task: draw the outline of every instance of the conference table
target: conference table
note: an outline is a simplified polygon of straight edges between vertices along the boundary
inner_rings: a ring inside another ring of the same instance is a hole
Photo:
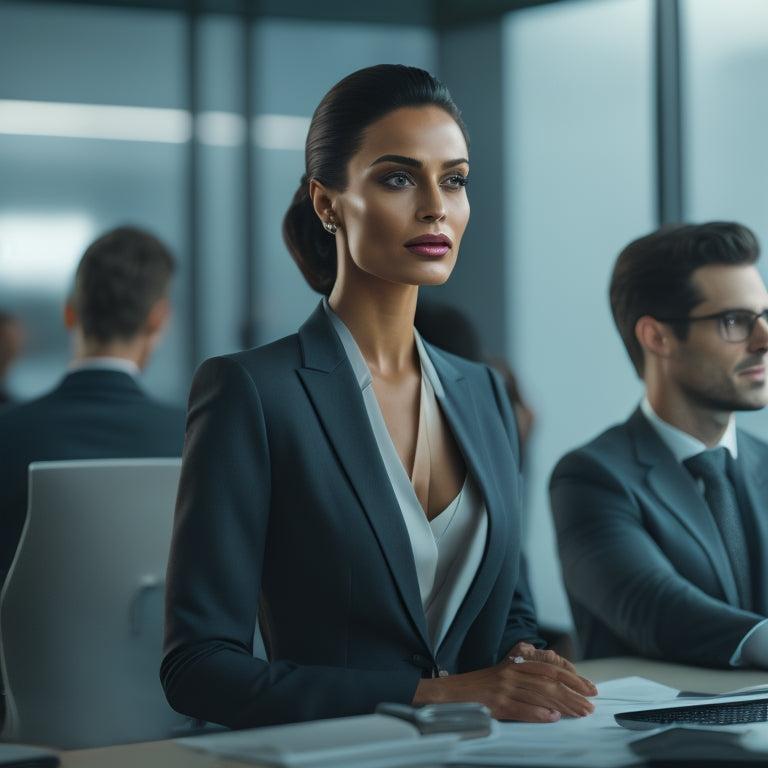
[[[623,657],[586,661],[577,664],[577,670],[597,684],[609,680],[631,676],[639,676],[683,690],[714,694],[756,685],[768,685],[768,671],[732,669],[728,670],[693,667],[631,657]],[[211,753],[197,751],[168,740],[71,751],[63,751],[59,753],[61,768],[180,768],[243,768],[254,764],[224,759]]]

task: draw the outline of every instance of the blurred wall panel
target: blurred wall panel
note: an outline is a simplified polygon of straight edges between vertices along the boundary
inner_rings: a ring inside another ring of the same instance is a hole
[[[240,17],[209,14],[199,17],[198,28],[199,52],[197,93],[200,111],[197,127],[199,161],[198,166],[199,215],[193,226],[199,240],[198,306],[194,308],[198,315],[198,363],[209,356],[226,353],[242,348],[247,296],[242,275],[249,255],[244,218],[257,212],[247,211],[246,196],[248,123],[247,102],[243,89],[244,41],[247,28]]]
[[[506,152],[504,169],[507,186],[506,227],[508,356],[519,375],[521,388],[536,415],[526,467],[529,515],[528,545],[533,585],[541,618],[551,625],[570,621],[559,574],[547,494],[548,476],[561,455],[616,422],[625,419],[636,405],[642,392],[611,318],[607,294],[610,272],[619,251],[627,242],[655,227],[654,130],[652,63],[652,3],[648,0],[586,0],[553,4],[509,14],[506,23]]]

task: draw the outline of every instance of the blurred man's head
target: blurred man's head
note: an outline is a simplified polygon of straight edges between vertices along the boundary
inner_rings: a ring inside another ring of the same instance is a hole
[[[79,357],[118,356],[132,358],[142,367],[146,364],[169,315],[169,288],[175,265],[169,249],[153,235],[133,227],[119,227],[101,236],[88,247],[77,269],[74,287],[65,310],[66,325],[76,333]]]

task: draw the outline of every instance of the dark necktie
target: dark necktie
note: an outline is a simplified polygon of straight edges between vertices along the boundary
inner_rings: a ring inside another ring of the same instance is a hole
[[[705,489],[705,498],[720,530],[731,563],[741,599],[741,607],[751,608],[751,584],[747,542],[739,510],[738,501],[732,484],[726,472],[726,449],[721,447],[713,450],[708,450],[687,459],[684,463],[693,476],[702,479]]]

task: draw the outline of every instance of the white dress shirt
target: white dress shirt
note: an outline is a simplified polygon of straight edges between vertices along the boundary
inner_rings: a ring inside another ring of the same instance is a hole
[[[69,364],[67,369],[69,373],[76,372],[82,370],[109,370],[120,371],[128,374],[135,378],[139,377],[141,373],[139,366],[132,361],[125,358],[117,357],[89,357],[74,361]]]

